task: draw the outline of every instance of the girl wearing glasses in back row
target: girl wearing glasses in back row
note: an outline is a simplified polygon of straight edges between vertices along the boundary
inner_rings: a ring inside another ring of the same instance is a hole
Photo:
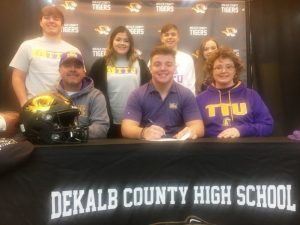
[[[202,115],[203,120],[205,127],[205,137],[231,138],[257,136],[269,136],[272,134],[273,126],[273,119],[268,109],[257,92],[246,87],[239,79],[239,77],[243,69],[241,61],[230,48],[221,47],[208,58],[206,65],[206,69],[212,82],[204,92],[202,92],[196,97],[198,106]]]

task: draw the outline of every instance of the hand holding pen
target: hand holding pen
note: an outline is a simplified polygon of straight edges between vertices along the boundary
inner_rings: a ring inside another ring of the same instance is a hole
[[[145,127],[143,131],[143,138],[147,140],[154,140],[159,139],[165,136],[165,130],[161,127],[157,125],[150,119],[147,120],[150,122],[151,126]]]

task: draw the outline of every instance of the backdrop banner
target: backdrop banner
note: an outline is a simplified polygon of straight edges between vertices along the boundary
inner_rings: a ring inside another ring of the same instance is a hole
[[[30,159],[20,167],[0,175],[0,206],[1,224],[15,225],[20,224],[40,225],[41,224],[79,225],[110,224],[117,225],[184,224],[251,225],[273,224],[271,225],[297,225],[300,220],[299,206],[300,174],[300,148],[299,143],[285,140],[285,143],[255,140],[259,143],[239,141],[232,142],[204,141],[153,143],[140,141],[114,140],[103,140],[80,145],[37,146]]]
[[[89,69],[92,63],[99,57],[104,55],[108,42],[109,35],[114,28],[120,25],[124,25],[129,29],[133,36],[137,50],[141,55],[144,60],[148,61],[150,52],[159,42],[160,32],[160,28],[167,23],[173,23],[177,25],[180,31],[180,42],[179,49],[191,54],[196,55],[196,51],[203,39],[209,36],[216,38],[221,45],[232,47],[247,65],[247,43],[246,20],[246,11],[249,10],[245,0],[234,1],[224,0],[189,1],[181,0],[166,1],[152,0],[129,1],[125,0],[99,1],[97,0],[54,0],[51,2],[61,7],[66,19],[63,29],[63,38],[77,46],[82,52],[86,59],[87,68]],[[242,75],[241,79],[246,82],[246,72]]]

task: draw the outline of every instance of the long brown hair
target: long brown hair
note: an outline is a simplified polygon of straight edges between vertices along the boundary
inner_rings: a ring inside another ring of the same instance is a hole
[[[139,57],[135,50],[133,38],[129,30],[124,26],[118,26],[118,27],[114,29],[110,36],[109,43],[109,45],[106,51],[105,58],[107,62],[107,65],[114,65],[116,60],[116,55],[115,51],[113,47],[113,42],[115,38],[118,33],[126,33],[128,37],[129,41],[129,49],[126,55],[127,58],[129,62],[129,66],[130,68],[133,64],[138,58]]]
[[[205,65],[206,59],[205,59],[203,54],[205,49],[205,46],[207,42],[212,41],[216,43],[217,49],[219,48],[219,43],[212,37],[207,37],[201,42],[199,47],[197,50],[197,56],[195,68],[196,72],[196,84],[195,86],[196,90],[196,94],[200,93],[202,89],[202,85],[205,80],[206,76]]]

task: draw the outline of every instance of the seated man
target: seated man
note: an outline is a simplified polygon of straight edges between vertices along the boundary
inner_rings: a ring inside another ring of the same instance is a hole
[[[151,140],[159,139],[165,136],[173,137],[180,139],[183,135],[188,134],[190,139],[195,139],[204,135],[203,123],[193,93],[188,89],[177,83],[173,80],[173,76],[176,70],[176,65],[175,58],[176,52],[168,47],[157,47],[152,52],[150,56],[150,69],[152,76],[152,80],[132,92],[129,98],[125,109],[124,116],[121,127],[123,137],[131,138]]]
[[[109,127],[109,119],[107,111],[106,103],[103,93],[94,87],[94,84],[92,79],[86,76],[85,68],[83,59],[81,54],[76,52],[67,52],[62,54],[61,59],[59,65],[59,69],[61,80],[57,88],[58,92],[62,94],[71,98],[74,104],[79,108],[80,112],[79,121],[80,125],[89,126],[89,139],[98,138],[105,138],[107,134]]]
[[[15,134],[16,130],[16,125],[19,119],[19,113],[11,111],[7,111],[5,112],[1,112],[0,115],[0,137],[11,137]]]
[[[205,137],[231,138],[261,136],[269,136],[272,134],[273,126],[273,119],[268,109],[256,91],[247,88],[239,79],[243,67],[240,58],[229,48],[219,47],[208,59],[206,63],[206,68],[212,82],[205,91],[200,93],[196,98],[205,126]]]

